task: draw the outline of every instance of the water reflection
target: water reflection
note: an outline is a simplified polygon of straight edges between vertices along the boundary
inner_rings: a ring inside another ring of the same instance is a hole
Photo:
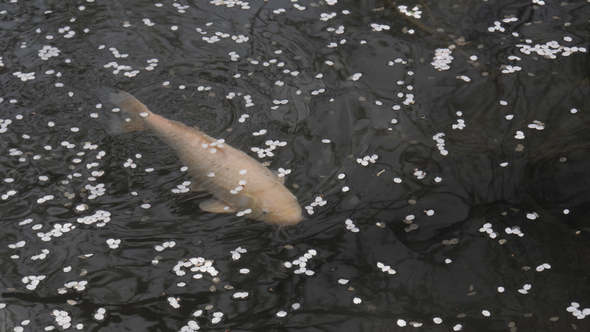
[[[0,97],[0,216],[4,230],[0,248],[0,331],[63,329],[183,331],[214,329],[241,330],[403,330],[414,326],[428,331],[588,330],[588,222],[588,100],[587,56],[586,5],[581,3],[501,2],[451,4],[443,2],[412,4],[372,1],[354,3],[326,2],[207,2],[199,3],[95,2],[71,3],[38,1],[3,4],[0,9],[0,83],[3,87]],[[114,131],[112,106],[101,97],[101,87],[132,91],[154,111],[223,139],[273,168],[292,169],[285,183],[298,197],[307,219],[299,225],[281,229],[239,217],[202,212],[197,206],[208,194],[173,192],[189,178],[176,155],[154,136],[146,133],[119,134]],[[266,149],[268,140],[288,142],[262,159],[251,148]]]

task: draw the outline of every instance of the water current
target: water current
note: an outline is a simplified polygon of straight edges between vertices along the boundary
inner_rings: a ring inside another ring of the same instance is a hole
[[[393,1],[227,0],[102,1],[5,0],[0,7],[0,331],[488,331],[590,331],[590,54],[590,3],[586,0]],[[305,219],[296,225],[281,228],[231,213],[220,214],[201,211],[198,204],[212,196],[187,190],[192,179],[173,150],[151,132],[121,132],[122,115],[104,94],[113,88],[128,91],[148,106],[152,112],[200,129],[286,175],[285,186],[299,199]]]

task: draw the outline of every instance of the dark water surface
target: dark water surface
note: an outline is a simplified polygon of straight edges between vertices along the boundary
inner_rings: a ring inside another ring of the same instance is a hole
[[[435,1],[394,3],[389,1],[168,1],[13,1],[0,2],[0,331],[90,330],[94,331],[590,331],[590,163],[590,2],[579,1]],[[103,96],[108,87],[130,91],[156,113],[203,130],[275,168],[289,169],[285,184],[298,197],[307,220],[283,229],[230,214],[206,213],[197,207],[209,194],[182,192],[191,179],[172,150],[151,133],[117,133],[120,116]],[[286,142],[264,157],[250,149],[268,149],[270,141]]]

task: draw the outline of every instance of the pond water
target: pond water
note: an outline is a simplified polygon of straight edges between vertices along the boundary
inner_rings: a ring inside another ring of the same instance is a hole
[[[401,1],[215,0],[209,1],[13,0],[0,3],[0,332],[68,330],[99,331],[590,331],[590,102],[590,3],[586,1]],[[121,116],[103,94],[111,88],[130,92],[157,114],[195,127],[245,152],[274,170],[282,168],[289,188],[302,206],[305,221],[283,228],[231,214],[207,213],[198,208],[210,195],[186,190],[191,178],[172,149],[151,132],[120,133]]]

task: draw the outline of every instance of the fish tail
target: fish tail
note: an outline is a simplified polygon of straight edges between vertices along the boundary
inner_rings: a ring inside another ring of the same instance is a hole
[[[152,114],[146,106],[130,94],[122,91],[109,94],[109,100],[120,108],[125,113],[128,115],[128,119],[125,119],[125,121],[121,126],[122,131],[126,132],[139,131],[143,131],[147,129],[146,124],[142,118]]]

